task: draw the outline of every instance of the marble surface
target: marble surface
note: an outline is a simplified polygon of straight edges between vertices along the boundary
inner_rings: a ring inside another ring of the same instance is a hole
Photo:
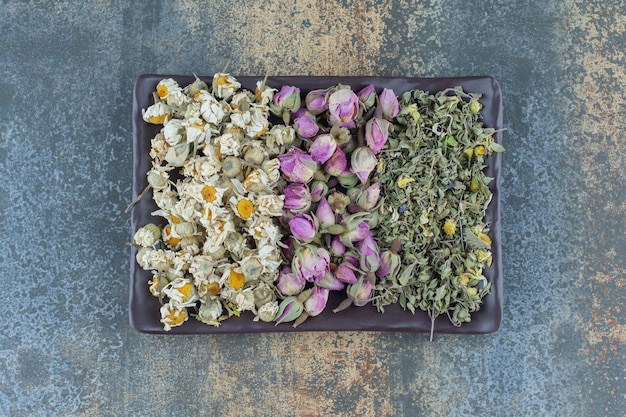
[[[0,316],[8,320],[0,332],[0,416],[280,416],[623,416],[626,405],[626,333],[625,138],[622,119],[626,106],[626,8],[623,1],[483,1],[471,6],[464,0],[394,1],[212,1],[145,2],[101,1],[3,1],[0,16],[0,197],[0,281],[7,295],[0,305]],[[503,91],[505,119],[502,195],[502,231],[505,302],[504,320],[498,333],[472,336],[438,335],[432,344],[424,334],[360,332],[199,336],[154,336],[134,332],[128,324],[129,217],[123,210],[132,198],[132,87],[141,73],[213,74],[230,61],[230,72],[241,75],[373,75],[434,77],[490,74],[499,80]]]

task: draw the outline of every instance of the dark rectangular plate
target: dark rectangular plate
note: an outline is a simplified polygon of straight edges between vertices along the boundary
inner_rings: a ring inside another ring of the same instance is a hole
[[[135,261],[136,249],[131,247],[130,271],[129,316],[131,326],[138,331],[148,333],[193,334],[244,333],[306,331],[383,331],[430,332],[431,322],[427,313],[418,310],[415,314],[396,305],[386,306],[384,314],[379,313],[374,306],[352,307],[335,314],[331,311],[345,298],[343,292],[333,291],[329,297],[327,309],[318,316],[310,318],[295,329],[287,323],[276,326],[272,323],[254,322],[250,312],[225,320],[220,327],[206,325],[192,318],[182,325],[165,333],[160,322],[159,301],[150,294],[148,287],[151,273],[140,268]],[[494,78],[486,76],[447,78],[346,77],[317,77],[282,76],[268,78],[267,85],[278,88],[283,85],[298,86],[304,94],[313,89],[326,88],[340,83],[351,86],[355,92],[369,84],[374,85],[379,93],[384,88],[391,88],[398,96],[406,91],[417,89],[433,93],[457,86],[462,86],[465,92],[481,94],[483,125],[497,129],[493,139],[500,144],[502,140],[503,112],[500,86]],[[437,318],[434,329],[435,333],[481,334],[495,332],[500,326],[503,308],[502,262],[500,232],[500,180],[501,154],[495,153],[487,159],[486,175],[495,179],[489,184],[494,197],[487,210],[487,219],[491,224],[489,233],[492,240],[492,265],[485,270],[485,275],[492,284],[491,291],[484,299],[480,310],[472,314],[472,321],[459,327],[453,326],[445,315]],[[141,110],[153,104],[152,94],[158,82],[165,78],[173,78],[183,87],[194,81],[194,76],[146,74],[139,76],[135,84],[133,106],[133,199],[147,186],[146,173],[151,168],[150,141],[160,130],[160,126],[144,123]],[[133,208],[131,222],[131,238],[139,227],[151,222],[159,224],[164,220],[150,215],[157,208],[152,199],[153,194],[149,193]],[[257,81],[263,77],[237,77],[242,87],[253,91]],[[200,77],[210,85],[213,77]]]

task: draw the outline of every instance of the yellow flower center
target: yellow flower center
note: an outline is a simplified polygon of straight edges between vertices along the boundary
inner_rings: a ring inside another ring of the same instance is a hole
[[[467,289],[467,294],[471,297],[472,297],[476,296],[478,291],[477,288],[473,287],[471,287]]]
[[[206,285],[206,290],[211,296],[215,296],[218,295],[220,291],[220,287],[218,283],[216,282],[211,282]]]
[[[148,118],[148,121],[153,124],[163,124],[165,120],[166,116],[167,115],[159,115],[157,116],[152,116]]]
[[[226,76],[220,76],[219,78],[218,76],[217,83],[219,85],[230,85]]]
[[[192,286],[191,282],[187,282],[181,287],[176,289],[184,296],[182,298],[183,302],[188,300],[190,296],[192,288]]]
[[[176,216],[172,214],[171,216],[170,216],[173,223],[178,224],[180,223],[180,219]]]
[[[167,96],[169,91],[168,92],[168,88],[164,85],[160,85],[158,86],[157,87],[157,93],[159,96],[159,97],[163,98]]]
[[[477,191],[478,189],[478,183],[474,180],[476,179],[472,179],[470,182],[470,190],[473,191]]]
[[[187,310],[185,309],[173,309],[167,314],[166,318],[170,325],[179,325],[183,323],[186,319],[187,317]]]
[[[203,200],[209,203],[214,202],[217,198],[216,193],[217,195],[217,192],[215,188],[207,185],[202,188],[201,193]]]
[[[475,149],[475,153],[478,155],[484,155],[485,153],[485,147],[482,145],[477,145]]]
[[[203,209],[201,213],[202,213],[203,218],[204,218],[207,220],[212,220],[212,210],[208,207],[207,207]]]
[[[468,274],[461,274],[459,277],[459,284],[463,286],[467,285],[469,281],[470,277]]]
[[[251,201],[246,199],[243,199],[238,202],[237,206],[237,210],[240,216],[245,219],[248,219],[251,215],[254,209],[254,207]]]
[[[231,287],[235,290],[238,290],[242,288],[244,284],[245,279],[244,274],[233,271],[235,270],[231,268],[229,278],[229,283]]]
[[[263,125],[263,126],[256,135],[258,137],[259,137],[264,134],[267,130],[268,129],[268,125]]]

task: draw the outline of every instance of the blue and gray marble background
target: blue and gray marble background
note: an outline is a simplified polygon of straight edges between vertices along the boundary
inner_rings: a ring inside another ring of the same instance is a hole
[[[0,279],[2,287],[0,345],[0,415],[5,416],[518,416],[624,416],[626,405],[626,231],[626,131],[626,3],[622,1],[464,1],[248,0],[236,1],[4,1],[0,1]],[[123,211],[132,198],[132,89],[138,74],[147,73],[211,75],[231,60],[229,71],[238,75],[370,75],[434,77],[488,74],[498,79],[503,90],[505,117],[502,212],[505,315],[499,332],[480,336],[437,335],[432,344],[424,334],[378,333],[329,333],[154,337],[136,332],[128,325],[129,216]]]

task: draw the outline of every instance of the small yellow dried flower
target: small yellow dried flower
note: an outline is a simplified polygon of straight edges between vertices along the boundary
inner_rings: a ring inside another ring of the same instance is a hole
[[[456,230],[456,223],[451,219],[447,219],[444,224],[443,229],[444,233],[450,236],[455,234]]]
[[[251,215],[254,209],[254,205],[253,204],[250,200],[246,199],[241,199],[237,204],[237,211],[240,216],[245,219],[248,219]]]

